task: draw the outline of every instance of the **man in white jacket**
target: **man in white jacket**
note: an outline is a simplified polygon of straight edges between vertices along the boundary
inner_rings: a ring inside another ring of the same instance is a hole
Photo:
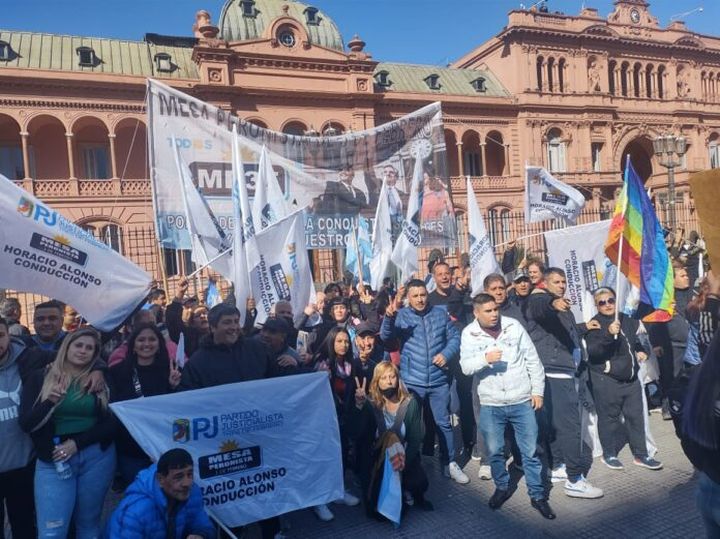
[[[528,492],[532,504],[545,518],[552,519],[556,516],[548,504],[546,491],[541,478],[542,464],[536,453],[538,428],[534,412],[542,407],[545,381],[544,370],[532,341],[520,322],[510,317],[501,317],[497,303],[492,296],[482,293],[473,298],[473,311],[475,320],[462,331],[460,364],[464,374],[477,376],[478,382],[477,390],[480,403],[480,430],[486,442],[492,475],[497,489],[489,501],[490,509],[499,509],[510,496],[509,487],[509,475],[506,468],[504,453],[504,434],[507,423],[512,425],[521,454]]]

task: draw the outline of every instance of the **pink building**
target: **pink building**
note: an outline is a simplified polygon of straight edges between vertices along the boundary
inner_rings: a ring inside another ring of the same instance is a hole
[[[277,0],[228,0],[215,25],[206,11],[188,15],[188,36],[178,37],[147,33],[143,42],[0,30],[0,170],[86,228],[91,227],[117,249],[159,275],[160,260],[170,274],[184,270],[186,257],[174,252],[159,253],[153,240],[144,101],[147,77],[153,77],[267,128],[292,133],[362,130],[403,115],[433,101],[442,101],[448,147],[455,205],[462,221],[465,209],[464,176],[471,175],[495,242],[500,244],[522,230],[512,214],[523,206],[523,165],[541,164],[584,191],[595,219],[611,208],[626,154],[653,189],[661,211],[667,204],[668,173],[653,152],[653,139],[662,134],[683,135],[688,143],[675,173],[678,221],[692,227],[692,206],[687,187],[689,173],[720,164],[720,38],[697,35],[680,22],[661,28],[644,0],[616,0],[614,12],[606,19],[589,7],[577,15],[552,14],[535,10],[511,10],[506,28],[448,67],[385,63],[373,58],[357,35],[346,43],[329,15],[307,4]],[[320,280],[327,280],[338,261],[335,252],[314,252]]]

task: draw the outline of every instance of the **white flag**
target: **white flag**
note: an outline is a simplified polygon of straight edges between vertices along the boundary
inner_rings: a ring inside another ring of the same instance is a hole
[[[471,270],[472,298],[483,291],[483,281],[486,276],[492,273],[501,273],[494,251],[494,247],[491,242],[478,206],[470,177],[467,177],[467,184],[468,230],[469,256]]]
[[[71,304],[92,325],[102,331],[114,330],[142,302],[149,291],[152,279],[148,273],[30,194],[0,174],[0,288],[41,294]]]
[[[541,167],[526,166],[525,221],[529,223],[538,222],[555,218],[559,218],[571,224],[575,224],[577,218],[585,205],[585,198],[579,191],[555,178],[545,169]]]
[[[186,163],[182,160],[176,140],[172,136],[172,142],[175,149],[175,161],[179,179],[187,227],[191,242],[191,256],[193,261],[198,267],[205,266],[211,261],[210,266],[226,278],[232,278],[231,257],[228,243],[222,231],[212,215],[207,205],[193,183],[191,173]],[[228,251],[225,256],[220,256],[224,251]]]
[[[180,331],[175,357],[176,364],[178,368],[183,369],[185,362],[185,342],[184,333]]]
[[[401,233],[393,250],[391,257],[392,262],[401,270],[403,284],[412,278],[412,274],[419,269],[418,252],[421,243],[420,214],[422,205],[421,200],[423,185],[423,169],[421,156],[416,156],[406,217],[403,221]]]
[[[252,207],[253,220],[256,227],[256,232],[263,230],[272,224],[285,217],[290,213],[282,191],[279,186],[275,172],[273,168],[269,153],[265,145],[263,145],[261,152],[255,186],[255,192]]]
[[[252,291],[247,251],[255,242],[255,231],[250,207],[243,162],[235,123],[233,126],[232,151],[232,168],[233,178],[232,199],[234,223],[232,263],[233,267],[233,280],[236,305],[241,313],[245,312],[247,298],[252,297]]]
[[[174,448],[186,449],[193,457],[195,478],[202,491],[205,509],[229,527],[236,527],[307,507],[328,503],[343,496],[343,475],[339,429],[330,386],[326,373],[312,373],[245,382],[111,403],[111,409],[146,453],[156,461],[165,452]]]
[[[392,225],[389,210],[388,190],[384,181],[381,189],[373,227],[372,248],[372,257],[369,264],[371,276],[371,288],[376,291],[379,290],[386,275],[389,267],[393,248],[392,243]]]
[[[246,245],[247,250],[248,266],[251,270],[252,286],[251,292],[256,301],[257,309],[256,323],[261,324],[265,322],[277,302],[283,300],[291,303],[296,322],[302,317],[304,308],[315,299],[312,275],[305,245],[305,235],[302,211],[298,211],[272,225],[258,234],[255,241]]]

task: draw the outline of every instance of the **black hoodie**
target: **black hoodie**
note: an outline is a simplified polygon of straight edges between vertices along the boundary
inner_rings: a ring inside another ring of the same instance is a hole
[[[599,321],[601,329],[587,331],[585,338],[591,371],[604,374],[621,382],[630,382],[636,379],[639,367],[636,357],[636,352],[644,351],[637,337],[637,332],[639,325],[638,321],[622,314],[619,318],[621,326],[621,330],[616,339],[608,330],[609,326],[614,322],[614,315],[597,314],[592,320]]]
[[[269,351],[265,345],[256,340],[240,337],[233,346],[215,344],[211,334],[202,339],[198,348],[185,365],[182,374],[179,390],[189,390],[273,377],[277,374],[274,363],[270,359]]]

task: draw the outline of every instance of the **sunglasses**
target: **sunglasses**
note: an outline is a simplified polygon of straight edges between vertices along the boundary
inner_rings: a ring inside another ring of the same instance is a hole
[[[599,307],[603,307],[607,305],[615,305],[615,298],[609,298],[606,300],[599,300],[597,303]]]

